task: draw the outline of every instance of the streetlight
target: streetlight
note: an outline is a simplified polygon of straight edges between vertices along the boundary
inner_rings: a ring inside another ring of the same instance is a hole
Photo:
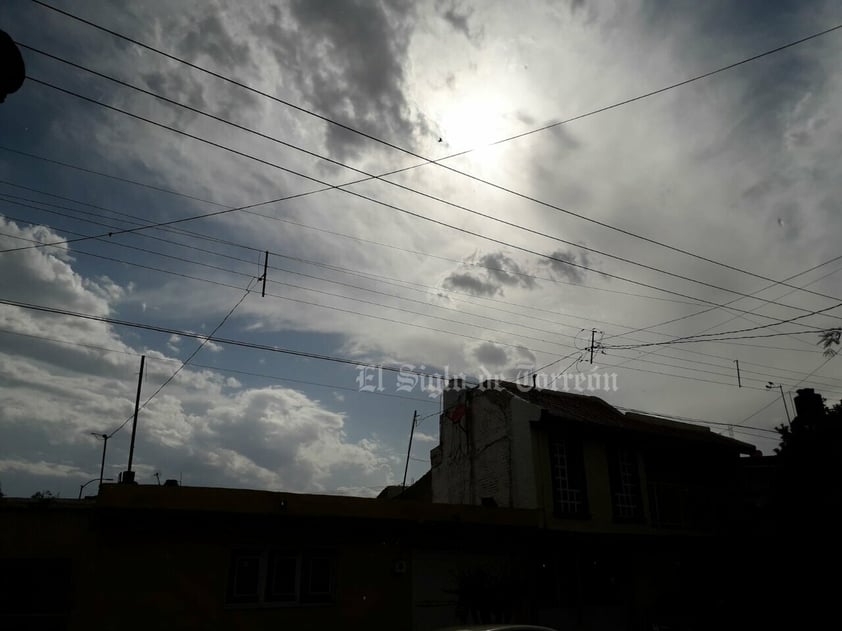
[[[102,478],[94,478],[90,480],[81,485],[80,484],[80,489],[78,499],[82,499],[82,494],[85,487],[89,484],[93,482],[100,481],[100,485],[103,480]],[[110,478],[104,478],[104,480],[108,481],[112,481],[114,479]]]
[[[782,401],[784,405],[788,423],[792,422],[791,421],[789,411],[787,406],[782,385],[773,383],[774,382],[768,382],[766,386],[765,386],[767,390],[771,390],[779,387],[781,393]]]

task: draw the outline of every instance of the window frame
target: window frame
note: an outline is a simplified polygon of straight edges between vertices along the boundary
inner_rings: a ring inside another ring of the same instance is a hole
[[[608,447],[611,502],[613,520],[617,523],[641,523],[645,521],[645,515],[643,503],[643,493],[639,458],[636,450],[625,445],[615,444]],[[623,512],[623,507],[630,508],[631,512]],[[628,500],[625,505],[620,500],[624,498]]]
[[[304,549],[295,549],[273,546],[233,548],[230,553],[225,602],[226,606],[248,608],[291,607],[313,605],[329,605],[336,602],[336,555],[334,551],[322,548]],[[242,559],[258,559],[256,593],[236,593],[238,564]],[[295,561],[295,593],[274,590],[277,573],[277,563],[283,559]],[[322,561],[326,562],[328,590],[312,590],[312,579],[315,573],[311,567],[314,561]]]
[[[553,431],[548,434],[548,449],[552,499],[554,516],[561,518],[590,519],[587,478],[584,454],[584,445],[580,436],[570,432]],[[560,446],[564,449],[563,458],[564,465],[560,466],[557,450]],[[575,493],[575,499],[570,500],[569,493]],[[561,468],[566,473],[563,477],[559,475]],[[563,497],[564,493],[568,494],[567,498]]]

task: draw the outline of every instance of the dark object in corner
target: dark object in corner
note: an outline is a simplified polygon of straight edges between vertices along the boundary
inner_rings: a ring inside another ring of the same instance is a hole
[[[0,103],[4,102],[7,95],[17,91],[23,84],[25,77],[25,67],[23,59],[17,46],[11,37],[5,32],[0,29]]]

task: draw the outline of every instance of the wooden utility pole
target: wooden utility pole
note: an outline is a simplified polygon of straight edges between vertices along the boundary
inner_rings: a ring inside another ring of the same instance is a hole
[[[590,348],[590,364],[593,364],[594,345],[595,343],[595,334],[596,330],[592,329],[591,343]]]

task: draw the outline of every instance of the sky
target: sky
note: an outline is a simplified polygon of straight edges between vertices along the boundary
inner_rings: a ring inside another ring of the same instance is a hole
[[[109,434],[104,477],[117,479],[127,462],[141,355],[145,356],[133,466],[140,484],[179,478],[183,484],[370,496],[403,479],[410,428],[418,412],[407,481],[423,476],[437,440],[441,381],[422,375],[441,374],[528,380],[534,370],[540,386],[575,389],[575,375],[612,374],[617,388],[593,393],[615,406],[693,420],[773,453],[776,426],[787,420],[780,394],[811,386],[833,403],[842,397],[841,359],[823,356],[817,332],[840,325],[842,200],[842,29],[705,78],[569,122],[561,122],[664,88],[839,25],[842,15],[835,2],[609,2],[303,1],[49,2],[72,17],[28,0],[7,0],[0,5],[0,25],[21,47],[28,78],[0,109],[0,300],[74,312],[75,316],[0,303],[0,487],[5,495],[26,496],[41,490],[75,498],[82,485],[99,476],[103,441],[92,434]],[[264,297],[260,278],[269,251]]]

